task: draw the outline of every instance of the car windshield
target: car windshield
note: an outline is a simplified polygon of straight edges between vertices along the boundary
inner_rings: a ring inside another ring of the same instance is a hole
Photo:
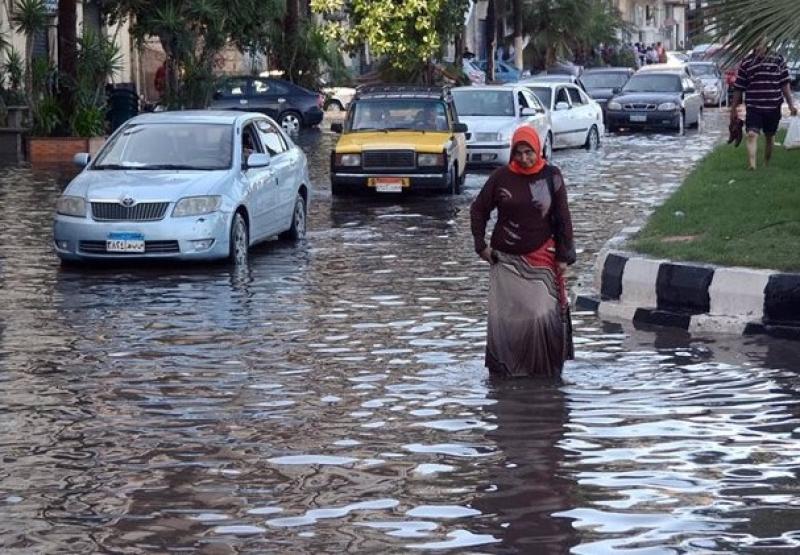
[[[682,90],[680,77],[676,75],[649,75],[644,74],[632,76],[628,83],[624,86],[623,91],[628,92],[679,92]]]
[[[453,91],[453,95],[457,111],[460,116],[514,116],[514,103],[513,90],[461,90]]]
[[[536,96],[543,105],[545,107],[549,109],[551,101],[552,89],[549,87],[528,87]]]
[[[718,73],[715,66],[708,64],[699,64],[697,65],[691,65],[690,68],[693,75],[700,77],[716,77]]]
[[[445,131],[449,129],[444,102],[439,100],[411,98],[383,98],[379,99],[361,99],[356,102],[350,116],[350,131],[387,130],[404,130]]]
[[[628,73],[618,73],[604,72],[602,73],[584,73],[581,78],[585,86],[592,89],[610,89],[623,87],[628,79]]]
[[[232,164],[233,126],[229,124],[183,123],[143,123],[129,125],[116,135],[102,151],[91,168],[96,170],[113,169],[150,170],[161,169],[209,170],[228,169]]]

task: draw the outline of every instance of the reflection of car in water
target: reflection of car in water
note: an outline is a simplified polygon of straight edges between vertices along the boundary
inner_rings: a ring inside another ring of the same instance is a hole
[[[545,158],[552,157],[552,136],[549,117],[545,109],[532,92],[523,86],[496,86],[476,86],[455,88],[452,92],[460,121],[466,123],[469,129],[467,145],[468,165],[477,166],[492,166],[508,164],[510,159],[511,138],[516,129],[523,125],[531,125],[541,137]]]
[[[360,87],[347,113],[344,124],[333,123],[331,129],[342,134],[331,154],[331,183],[333,195],[361,191],[373,191],[379,193],[398,193],[410,191],[435,191],[460,193],[465,176],[466,162],[465,125],[459,122],[450,90],[446,87],[396,86],[377,85]]]
[[[236,264],[246,261],[249,246],[279,234],[288,240],[304,237],[310,185],[305,155],[274,121],[261,114],[229,112],[185,111],[141,115],[128,121],[112,135],[93,161],[84,153],[75,160],[86,167],[68,186],[58,201],[54,225],[54,244],[57,255],[64,261],[149,259],[208,260],[227,258]]]

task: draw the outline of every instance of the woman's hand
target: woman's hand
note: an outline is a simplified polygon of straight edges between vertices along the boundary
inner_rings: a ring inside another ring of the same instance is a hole
[[[481,259],[491,264],[493,263],[492,255],[493,253],[491,248],[487,246],[479,255]]]

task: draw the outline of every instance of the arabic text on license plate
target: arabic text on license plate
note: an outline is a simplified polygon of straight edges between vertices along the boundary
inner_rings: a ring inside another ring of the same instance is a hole
[[[106,252],[132,253],[145,253],[145,244],[143,235],[139,233],[116,232],[108,234],[106,242]]]
[[[646,122],[647,120],[647,116],[643,115],[630,114],[630,121],[633,122]]]
[[[377,192],[390,193],[395,193],[402,192],[403,188],[407,185],[407,178],[397,177],[376,177],[369,180],[369,184],[375,187]]]

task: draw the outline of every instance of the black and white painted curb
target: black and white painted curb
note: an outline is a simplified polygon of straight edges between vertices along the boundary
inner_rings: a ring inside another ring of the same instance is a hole
[[[579,295],[576,301],[576,308],[596,311],[602,318],[632,320],[634,324],[657,325],[682,328],[693,332],[704,331],[744,334],[766,334],[778,337],[800,339],[800,274],[781,273],[776,271],[726,267],[652,259],[622,250],[606,249],[598,257],[595,267],[595,286],[598,296]]]

